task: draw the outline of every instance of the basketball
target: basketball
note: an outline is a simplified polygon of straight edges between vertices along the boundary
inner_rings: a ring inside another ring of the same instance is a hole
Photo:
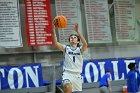
[[[56,16],[54,19],[53,23],[55,26],[55,27],[59,29],[59,28],[62,29],[60,28],[65,28],[65,27],[67,24],[67,18],[65,16],[61,15],[60,16]]]

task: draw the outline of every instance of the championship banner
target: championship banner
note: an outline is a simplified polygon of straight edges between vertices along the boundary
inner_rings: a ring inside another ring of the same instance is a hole
[[[8,48],[12,48],[21,47],[23,46],[22,42],[21,31],[20,21],[19,4],[19,0],[0,0],[0,47]]]
[[[35,63],[37,64],[28,64],[24,65],[17,67],[19,66],[0,66],[0,90],[7,89],[19,89],[23,88],[38,87],[43,85],[42,69],[41,64]]]
[[[129,41],[135,41],[140,39],[137,39],[137,34],[139,31],[137,33],[136,26],[136,1],[134,0],[114,0],[114,4],[115,20],[115,27],[116,35],[116,39],[118,42]]]
[[[81,12],[80,0],[79,2],[79,0],[55,0],[56,14],[59,15],[64,15],[67,19],[67,23],[66,27],[62,29],[58,29],[59,31],[58,30],[59,38],[58,36],[59,42],[62,42],[63,44],[67,44],[68,40],[70,34],[75,34],[75,32],[73,28],[74,28],[74,24],[77,23],[78,23],[79,29],[80,32],[83,33],[82,28]]]
[[[26,15],[26,25],[27,31],[28,41],[28,45],[31,46],[36,46],[49,45],[53,45],[53,38],[51,17],[50,10],[50,0],[23,0],[25,1]]]
[[[110,24],[109,13],[108,4],[108,0],[84,0],[85,18],[86,17],[87,34],[88,42],[89,44],[98,43],[112,43],[112,38]]]
[[[127,74],[129,71],[128,67],[129,63],[136,63],[136,68],[139,72],[140,70],[140,58],[134,58],[130,59],[124,58],[120,58],[116,59],[106,59],[96,60],[92,60],[84,61],[83,66],[83,73],[82,71],[83,83],[99,82],[101,78],[105,73],[105,70],[109,70],[111,72],[111,76],[112,80],[125,80],[127,78]]]

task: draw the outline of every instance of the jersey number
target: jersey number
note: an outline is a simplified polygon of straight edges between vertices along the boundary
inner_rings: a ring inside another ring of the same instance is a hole
[[[75,56],[73,56],[73,62],[75,62]]]

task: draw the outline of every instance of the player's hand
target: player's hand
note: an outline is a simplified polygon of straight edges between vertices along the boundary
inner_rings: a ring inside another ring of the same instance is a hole
[[[57,20],[53,19],[53,24],[52,22],[53,28],[54,29],[56,29],[55,23],[56,25],[56,21]]]
[[[74,28],[75,31],[78,32],[78,23],[75,23]]]

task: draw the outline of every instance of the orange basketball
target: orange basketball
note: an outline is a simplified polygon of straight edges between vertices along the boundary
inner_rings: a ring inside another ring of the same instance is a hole
[[[53,25],[54,23],[55,27],[60,28],[64,28],[67,24],[67,20],[65,16],[61,15],[60,16],[56,16],[54,19]]]

